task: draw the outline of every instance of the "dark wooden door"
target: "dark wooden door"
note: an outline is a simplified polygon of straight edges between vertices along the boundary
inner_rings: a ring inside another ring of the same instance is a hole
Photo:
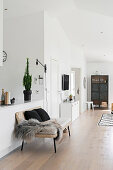
[[[96,106],[101,107],[103,103],[107,103],[108,106],[108,75],[92,75],[91,78],[91,99]]]

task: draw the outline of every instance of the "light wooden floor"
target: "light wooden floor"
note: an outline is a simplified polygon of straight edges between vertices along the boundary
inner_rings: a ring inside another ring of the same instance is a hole
[[[43,142],[39,140],[40,141],[35,141],[34,143],[25,145],[23,152],[22,153],[19,149],[0,161],[0,170],[113,170],[113,127],[99,127],[98,125],[98,121],[100,120],[102,113],[107,113],[107,111],[99,111],[97,110],[93,112],[91,111],[86,112],[79,117],[73,124],[71,130],[71,136],[69,140],[68,134],[65,134],[62,143],[58,144],[57,145],[57,152],[55,155],[53,148],[53,141],[49,139],[46,144]]]

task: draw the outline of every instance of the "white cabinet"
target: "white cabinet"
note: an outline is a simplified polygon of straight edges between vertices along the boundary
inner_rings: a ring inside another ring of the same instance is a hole
[[[60,104],[60,113],[59,117],[62,118],[70,118],[72,122],[73,121],[76,120],[79,116],[79,101],[75,101],[77,102],[65,102]]]
[[[3,62],[3,0],[0,0],[0,66],[2,66]]]

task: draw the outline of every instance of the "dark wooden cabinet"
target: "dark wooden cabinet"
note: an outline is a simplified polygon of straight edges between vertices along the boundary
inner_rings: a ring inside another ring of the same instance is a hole
[[[109,78],[108,80],[108,75],[92,75],[91,78],[91,101],[93,101],[94,105],[97,107],[106,107],[104,106],[108,107],[108,84]]]

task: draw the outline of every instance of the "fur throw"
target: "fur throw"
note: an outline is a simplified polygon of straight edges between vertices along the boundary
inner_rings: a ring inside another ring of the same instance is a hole
[[[34,137],[35,139],[35,134],[46,134],[44,135],[49,134],[49,135],[53,134],[53,135],[57,133],[56,141],[57,139],[58,141],[62,139],[63,131],[63,130],[60,124],[55,120],[50,120],[43,122],[39,122],[39,121],[35,119],[31,119],[29,120],[25,120],[20,123],[17,126],[16,124],[15,133],[15,137],[19,139],[23,139],[27,141],[33,140]]]

